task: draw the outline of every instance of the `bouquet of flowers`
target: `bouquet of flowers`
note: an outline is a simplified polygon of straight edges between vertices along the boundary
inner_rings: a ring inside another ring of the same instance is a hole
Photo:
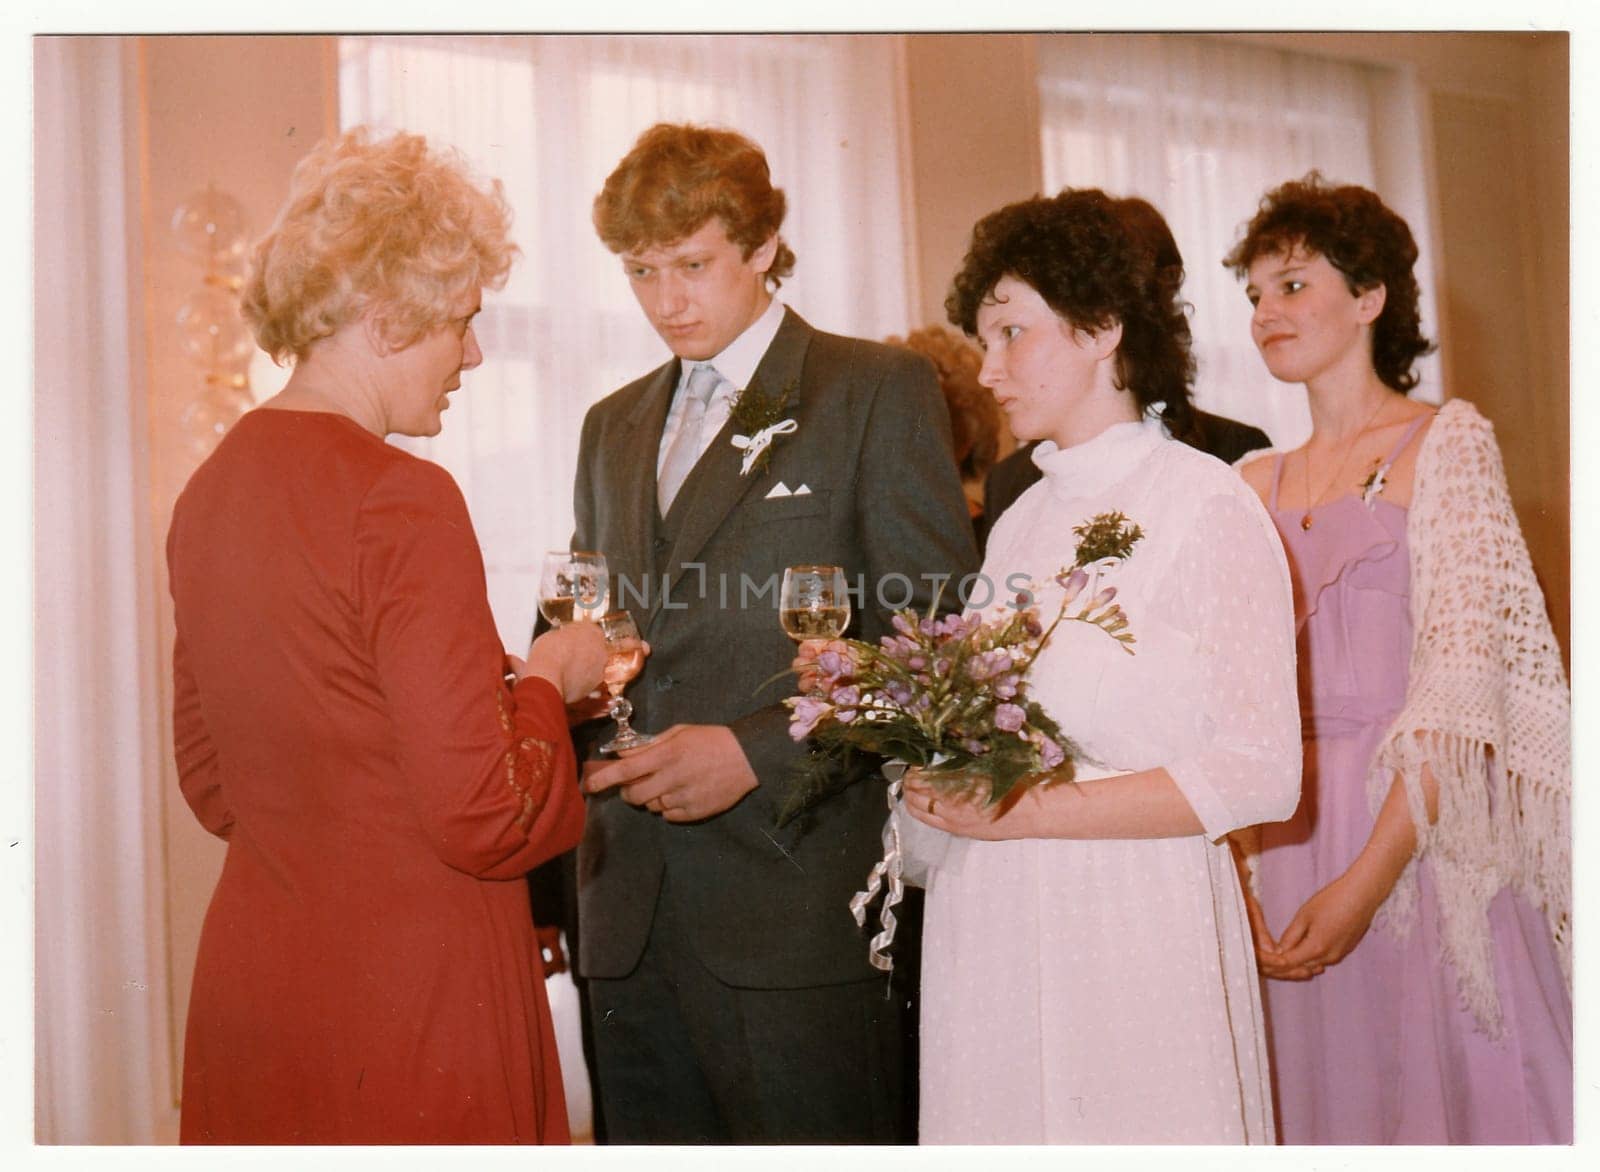
[[[1100,628],[1131,654],[1135,640],[1112,586],[1090,591],[1091,568],[1123,559],[1143,534],[1120,513],[1102,514],[1074,530],[1080,538],[1074,562],[1055,577],[1064,595],[1049,627],[1043,625],[1029,595],[1019,595],[1005,612],[987,621],[979,614],[920,617],[907,608],[892,616],[894,633],[873,644],[857,640],[831,640],[815,659],[814,684],[805,694],[788,698],[791,738],[813,742],[785,814],[785,821],[831,791],[861,753],[926,767],[933,778],[947,776],[954,788],[969,785],[974,774],[986,781],[988,803],[1001,803],[1017,786],[1029,784],[1047,773],[1068,781],[1075,750],[1054,721],[1027,693],[1027,671],[1061,622],[1081,622]]]
[[[1018,595],[1006,612],[986,621],[979,613],[939,617],[901,610],[892,617],[894,633],[873,644],[858,640],[828,641],[803,677],[814,681],[805,694],[788,698],[791,737],[813,743],[781,819],[785,822],[860,774],[856,758],[867,754],[925,768],[930,779],[948,778],[952,790],[966,791],[976,780],[993,806],[1017,789],[1046,779],[1069,780],[1077,751],[1055,722],[1027,693],[1027,673],[1062,622],[1081,622],[1098,628],[1132,654],[1135,640],[1112,586],[1098,587],[1098,573],[1126,557],[1144,534],[1121,513],[1106,513],[1078,526],[1074,562],[1055,575],[1063,596],[1052,621],[1045,627],[1029,594]],[[884,831],[884,856],[850,906],[858,924],[864,923],[867,905],[887,883],[880,930],[871,943],[868,960],[881,970],[893,969],[887,951],[897,924],[892,910],[903,892],[898,832],[891,818]],[[891,811],[900,792],[899,775],[887,769]]]

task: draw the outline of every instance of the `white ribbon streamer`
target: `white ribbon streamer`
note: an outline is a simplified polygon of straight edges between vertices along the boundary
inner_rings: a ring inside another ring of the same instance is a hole
[[[733,435],[730,441],[735,448],[744,452],[740,476],[747,476],[751,471],[756,461],[777,436],[790,434],[798,429],[798,422],[792,418],[787,418],[760,430],[753,436],[749,437],[739,434]]]
[[[892,816],[903,788],[902,778],[907,766],[900,761],[885,763],[884,774],[890,780],[887,789],[887,802],[891,817],[887,819],[881,836],[885,853],[883,859],[873,867],[864,890],[857,893],[848,904],[858,927],[865,924],[867,905],[888,885],[879,916],[880,930],[869,943],[869,963],[880,971],[892,972],[894,960],[886,953],[894,938],[897,921],[892,909],[902,900],[904,889],[903,875],[904,863],[897,820]]]

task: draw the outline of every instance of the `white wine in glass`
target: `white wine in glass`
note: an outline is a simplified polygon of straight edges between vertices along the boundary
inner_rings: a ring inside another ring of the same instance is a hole
[[[605,613],[608,601],[608,570],[604,555],[593,551],[558,551],[547,552],[541,571],[539,598],[540,613],[553,626],[560,626],[575,619],[594,621]]]
[[[598,620],[607,643],[607,659],[601,677],[612,699],[608,713],[618,724],[616,735],[597,751],[611,753],[652,743],[655,737],[635,731],[629,723],[634,706],[621,694],[625,685],[639,674],[644,662],[643,644],[634,621],[628,611],[609,612]]]
[[[785,570],[780,592],[779,609],[780,624],[787,635],[797,643],[809,639],[832,639],[841,636],[850,622],[851,610],[844,572],[841,567],[828,565],[796,565]]]

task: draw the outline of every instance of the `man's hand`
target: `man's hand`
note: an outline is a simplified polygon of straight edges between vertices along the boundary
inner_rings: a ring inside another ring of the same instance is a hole
[[[722,725],[675,725],[658,735],[651,744],[626,752],[616,760],[585,763],[583,788],[593,795],[618,786],[623,800],[658,813],[668,822],[691,822],[706,819],[730,809],[759,784],[732,730]]]

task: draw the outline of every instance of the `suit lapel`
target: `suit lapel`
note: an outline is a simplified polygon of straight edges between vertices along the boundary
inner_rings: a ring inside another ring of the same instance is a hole
[[[612,567],[612,607],[620,606],[615,581],[618,570],[647,578],[657,571],[652,545],[657,504],[656,467],[660,441],[671,399],[679,378],[679,363],[675,360],[662,366],[644,387],[629,412],[622,417],[617,436],[617,455],[612,489],[616,498],[609,504],[624,522],[617,527],[624,546],[614,552],[617,562]]]
[[[669,592],[688,597],[677,584],[684,575],[683,564],[694,562],[706,543],[763,477],[755,473],[741,477],[743,453],[732,446],[731,439],[740,429],[730,416],[687,478],[670,511],[668,531],[677,533],[667,561],[667,589],[652,599],[651,620]],[[813,331],[797,314],[787,308],[782,322],[745,392],[776,396],[791,387],[784,417],[798,418],[803,389],[800,376]]]

